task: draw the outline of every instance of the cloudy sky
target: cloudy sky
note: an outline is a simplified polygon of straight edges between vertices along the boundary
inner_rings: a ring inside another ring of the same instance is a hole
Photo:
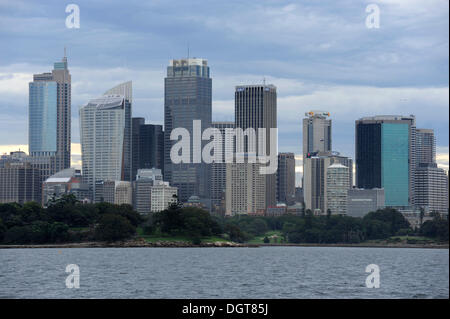
[[[66,45],[72,81],[72,140],[74,144],[74,162],[79,161],[79,135],[78,112],[80,106],[122,81],[132,80],[134,92],[133,116],[144,116],[149,123],[163,123],[163,81],[169,59],[186,58],[189,45],[190,56],[208,59],[213,79],[213,120],[234,120],[234,86],[241,84],[273,83],[278,89],[279,150],[301,154],[301,120],[307,110],[314,109],[330,111],[333,122],[333,149],[354,158],[354,123],[359,117],[381,114],[416,114],[418,128],[434,128],[437,139],[438,163],[448,169],[449,137],[448,132],[449,94],[449,0],[318,1],[314,0],[291,1],[273,0],[170,1],[166,0],[144,1],[138,0],[116,1],[40,1],[0,0],[0,34],[2,46],[0,54],[0,153],[27,146],[28,85],[33,73],[50,72],[53,62],[61,59]],[[66,6],[71,2],[80,7],[80,29],[66,29]],[[380,28],[366,28],[366,6],[373,3],[380,8]]]

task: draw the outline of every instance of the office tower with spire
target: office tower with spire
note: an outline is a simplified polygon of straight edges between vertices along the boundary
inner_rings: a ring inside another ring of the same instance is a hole
[[[235,91],[235,127],[245,130],[249,128],[255,129],[256,133],[256,153],[260,153],[264,156],[277,151],[277,145],[270,145],[270,128],[277,128],[277,91],[274,85],[265,83],[261,85],[246,85],[236,86]],[[265,187],[266,196],[265,201],[265,207],[276,205],[276,173],[265,175],[266,184]],[[266,132],[265,154],[258,138],[258,128],[264,128]],[[244,143],[244,152],[248,152],[249,148],[247,143]],[[271,150],[271,147],[276,148]]]
[[[71,161],[71,76],[69,72],[66,52],[64,52],[64,56],[61,62],[54,63],[54,68],[52,72],[33,75],[33,82],[29,82],[29,152],[31,156],[30,161],[41,170],[42,178],[44,179],[63,169],[70,167]]]
[[[200,158],[200,163],[194,163],[193,158],[195,152],[201,152],[201,149],[195,149],[191,142],[190,163],[172,163],[170,156],[171,147],[178,141],[171,141],[170,136],[173,130],[177,128],[185,128],[193,138],[193,120],[201,120],[201,131],[211,126],[212,114],[212,80],[210,76],[210,70],[206,59],[196,58],[187,58],[189,59],[171,60],[167,69],[167,75],[165,79],[164,118],[164,179],[170,182],[170,185],[178,188],[179,201],[186,202],[190,196],[194,195],[205,198],[210,198],[209,168],[207,164],[203,163]],[[205,143],[201,142],[202,148]]]
[[[106,94],[90,101],[80,109],[80,132],[82,156],[82,163],[83,181],[90,186],[95,195],[95,190],[96,182],[101,181],[131,181],[131,99],[131,82],[126,82],[104,93]]]

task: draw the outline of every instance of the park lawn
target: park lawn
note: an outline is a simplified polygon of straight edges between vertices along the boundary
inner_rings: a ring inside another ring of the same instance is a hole
[[[252,244],[264,244],[264,239],[266,236],[270,239],[270,243],[272,244],[276,242],[273,241],[275,240],[269,237],[276,235],[277,237],[278,235],[278,239],[277,243],[281,243],[282,236],[282,232],[277,230],[275,231],[269,231],[265,233],[265,234],[261,236],[257,236],[247,241],[247,243]]]

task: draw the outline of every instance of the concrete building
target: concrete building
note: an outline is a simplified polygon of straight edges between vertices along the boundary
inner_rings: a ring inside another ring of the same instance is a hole
[[[226,184],[225,207],[225,215],[232,216],[239,214],[253,214],[261,212],[263,215],[266,207],[266,202],[265,198],[266,194],[266,176],[259,173],[261,165],[259,162],[253,163],[248,163],[248,156],[243,155],[245,161],[241,162],[237,161],[237,158],[242,155],[237,155],[232,163],[227,163],[226,172]]]
[[[0,170],[0,203],[7,203],[16,202],[20,204],[32,201],[40,203],[41,201],[41,177],[39,169],[34,168],[30,163],[24,162],[13,162],[11,163],[6,163]]]
[[[342,215],[346,215],[347,211],[347,193],[350,187],[349,182],[349,168],[339,163],[334,163],[327,168],[326,179],[327,179],[326,186],[326,202],[327,200],[326,208],[326,213],[330,212],[330,213],[334,215],[338,214]]]
[[[385,202],[384,189],[364,189],[352,188],[348,190],[347,199],[347,215],[354,217],[364,217],[367,213],[375,211],[385,208]]]
[[[54,63],[54,67],[51,73],[33,74],[33,82],[29,82],[29,124],[28,129],[29,139],[28,143],[30,156],[36,158],[34,166],[38,165],[41,172],[42,180],[59,171],[70,167],[71,155],[71,76],[68,69],[67,57],[64,55],[62,61]]]
[[[114,202],[116,205],[120,205],[124,204],[133,205],[133,192],[132,185],[130,181],[116,181],[115,184]]]
[[[163,169],[164,159],[164,133],[161,125],[145,124],[144,118],[132,118],[132,173],[133,181],[136,177],[137,169],[149,169],[154,168]]]
[[[423,207],[426,211],[431,212],[448,213],[448,177],[444,170],[440,168],[438,168],[436,163],[420,163],[415,171],[416,187],[416,191],[415,206],[419,208]]]
[[[353,183],[352,174],[353,161],[350,158],[329,152],[323,153],[320,152],[313,156],[309,155],[305,158],[304,166],[303,189],[304,194],[305,209],[310,209],[317,215],[326,214],[328,208],[327,205],[327,169],[333,164],[338,163],[344,165],[348,170],[348,184],[350,188]]]
[[[421,163],[436,163],[436,141],[434,133],[434,130],[430,129],[416,129],[416,165],[419,165]]]
[[[251,150],[248,143],[244,143],[244,150],[237,150],[237,152],[255,153],[259,155],[265,156],[269,154],[277,149],[277,145],[270,145],[270,129],[277,128],[277,91],[275,86],[270,84],[268,85],[265,84],[261,85],[250,85],[236,86],[235,91],[235,127],[245,130],[252,127],[256,131],[260,128],[264,128],[266,132],[265,154],[263,148],[262,141],[258,141],[258,133],[256,132],[255,142],[256,144],[256,150]],[[276,205],[276,196],[277,188],[276,173],[265,175],[266,184],[265,187],[265,207]],[[275,150],[271,150],[272,146]]]
[[[287,205],[291,205],[295,203],[295,158],[294,153],[279,153],[278,156],[277,182],[277,201],[280,203],[284,203]]]
[[[410,116],[391,115],[393,116],[378,116],[362,118],[356,121],[355,134],[356,178],[356,187],[368,189],[377,188],[384,188],[385,192],[385,205],[390,207],[405,208],[414,205],[415,186],[414,177],[414,173],[416,165],[415,140],[416,136],[415,117]]]
[[[165,79],[164,122],[164,179],[173,186],[178,188],[178,194],[180,202],[185,202],[190,196],[195,195],[206,198],[210,197],[209,168],[205,163],[194,163],[193,158],[193,153],[199,151],[191,144],[190,162],[177,164],[173,163],[170,157],[170,151],[176,141],[170,139],[171,131],[177,128],[184,128],[189,132],[189,136],[193,137],[193,120],[201,120],[201,130],[211,127],[212,107],[212,80],[210,76],[210,70],[206,59],[193,58],[191,59],[171,60],[167,69],[167,75]],[[207,143],[202,141],[202,148]]]
[[[69,168],[61,171],[51,176],[44,181],[42,188],[42,205],[46,206],[49,200],[61,198],[64,194],[73,194],[80,201],[85,202],[89,202],[91,197],[90,194],[89,185],[82,183],[81,171],[77,169],[73,168]]]
[[[151,212],[153,213],[162,211],[166,209],[173,203],[177,203],[177,197],[178,191],[176,187],[170,186],[168,182],[158,181],[151,187],[150,201],[151,199]]]
[[[92,187],[95,195],[96,181],[103,180],[117,181],[121,180],[126,181],[131,181],[131,103],[127,96],[115,94],[113,95],[105,95],[99,98],[92,100],[80,109],[80,132],[82,156],[82,161],[83,181]],[[131,86],[131,82],[127,82],[116,88],[112,91],[120,91],[120,89],[126,94],[130,95]]]
[[[308,154],[312,155],[319,152],[323,153],[332,151],[332,120],[327,118],[330,116],[330,113],[325,111],[318,111],[316,110],[305,113],[306,118],[303,119],[303,160],[308,156]]]
[[[96,203],[105,202],[113,204],[115,203],[115,181],[108,180],[104,181],[102,180],[98,180],[95,182],[95,186],[94,201]]]
[[[225,140],[226,136],[226,129],[232,129],[236,126],[234,122],[212,122],[212,127],[218,129],[222,136],[222,140],[220,144],[218,140],[216,145],[214,149],[221,148],[222,152],[222,162],[214,162],[210,164],[211,172],[211,203],[213,211],[218,212],[220,209],[222,201],[226,188],[226,170],[225,155],[228,151],[230,154],[234,154],[233,142],[231,139],[227,145]],[[227,150],[226,145],[230,146]]]
[[[134,206],[137,212],[145,214],[151,212],[151,189],[156,182],[162,182],[163,178],[161,169],[152,168],[154,169],[139,169],[137,172],[136,180],[134,183]]]

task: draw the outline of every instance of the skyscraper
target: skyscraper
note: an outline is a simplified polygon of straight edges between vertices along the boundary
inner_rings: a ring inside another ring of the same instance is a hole
[[[430,129],[416,129],[416,163],[417,167],[420,163],[436,163],[436,142],[434,132],[434,130]]]
[[[220,147],[222,150],[222,163],[213,162],[210,166],[211,170],[211,203],[212,209],[217,211],[220,207],[225,193],[226,187],[226,170],[225,155],[227,151],[232,155],[234,151],[232,148],[227,150],[225,141],[226,135],[226,129],[234,129],[235,123],[233,122],[212,122],[212,127],[220,130],[222,137],[222,142],[220,146],[219,144],[215,147]],[[233,145],[231,140],[228,145]]]
[[[241,214],[251,214],[263,212],[266,207],[265,202],[266,192],[265,188],[267,184],[266,182],[265,175],[260,174],[260,167],[263,165],[259,162],[253,163],[248,162],[248,154],[243,154],[241,153],[236,155],[232,163],[226,163],[226,184],[225,207],[225,215],[230,216]],[[244,158],[243,162],[239,162],[236,158],[236,156],[243,156]]]
[[[132,180],[136,179],[137,170],[141,167],[139,167],[140,152],[139,148],[140,140],[140,126],[145,124],[145,119],[141,117],[133,117],[132,120]]]
[[[345,215],[347,212],[347,193],[350,187],[349,182],[349,168],[339,163],[331,164],[327,169],[327,173],[326,177],[327,181],[326,188],[327,214],[329,210],[330,214],[340,214]]]
[[[436,163],[420,163],[416,169],[415,173],[416,177],[416,189],[415,206],[419,208],[424,208],[430,212],[448,213],[448,177],[442,168],[438,168]]]
[[[327,193],[328,182],[327,177],[328,168],[334,164],[340,164],[346,167],[348,171],[347,176],[348,180],[347,184],[349,189],[353,183],[352,174],[353,161],[349,158],[328,152],[322,153],[320,152],[312,156],[307,156],[304,163],[304,172],[303,187],[305,208],[311,210],[315,213],[326,214],[328,208]]]
[[[171,141],[170,136],[173,130],[177,128],[184,128],[189,132],[191,137],[193,137],[193,120],[200,120],[202,129],[211,127],[212,105],[212,80],[210,76],[210,71],[206,59],[193,58],[191,59],[171,60],[167,69],[167,75],[165,79],[164,124],[164,178],[173,186],[178,188],[179,201],[185,202],[192,195],[209,198],[209,181],[208,166],[204,163],[193,163],[193,154],[202,150],[194,149],[194,145],[191,145],[190,163],[182,163],[176,164],[172,163],[170,156],[170,152],[172,145],[177,141]]]
[[[415,117],[411,116],[407,117],[403,116],[375,116],[373,117],[367,117],[356,121],[355,133],[356,179],[356,184],[358,188],[372,189],[373,188],[384,188],[385,192],[385,205],[392,207],[407,207],[413,204],[414,190],[415,148]]]
[[[29,151],[32,158],[31,162],[41,170],[42,180],[57,172],[66,168],[70,167],[71,143],[71,76],[68,69],[67,57],[65,55],[61,62],[54,63],[54,68],[51,73],[34,74],[33,81],[29,83]]]
[[[161,125],[145,124],[144,118],[132,118],[132,179],[136,180],[136,174],[139,169],[150,169],[152,168],[163,169],[164,159],[164,133]]]
[[[291,205],[295,203],[295,158],[294,153],[279,153],[278,156],[277,184],[277,201]]]
[[[82,163],[83,181],[92,187],[95,195],[95,189],[96,181],[102,180],[107,181],[131,181],[131,102],[123,95],[113,94],[111,95],[105,95],[101,97],[90,101],[80,109],[80,131],[82,155]],[[131,81],[123,84],[123,90],[128,92]]]
[[[262,85],[250,85],[236,86],[235,93],[235,127],[245,130],[249,128],[255,129],[256,133],[256,153],[265,156],[273,152],[277,153],[277,145],[270,145],[270,128],[277,128],[277,94],[276,87],[270,84],[268,85],[264,84]],[[276,205],[276,173],[265,175],[266,184],[265,188],[266,194],[265,207]],[[264,128],[266,132],[265,155],[263,146],[258,139],[258,128]],[[244,143],[244,152],[250,152],[248,143]],[[276,149],[271,149],[272,146]]]
[[[311,111],[305,114],[306,118],[303,119],[303,159],[306,158],[308,153],[311,154],[317,152],[332,152],[332,133],[331,129],[332,123],[331,119],[326,119],[330,116],[330,112],[320,111]]]

